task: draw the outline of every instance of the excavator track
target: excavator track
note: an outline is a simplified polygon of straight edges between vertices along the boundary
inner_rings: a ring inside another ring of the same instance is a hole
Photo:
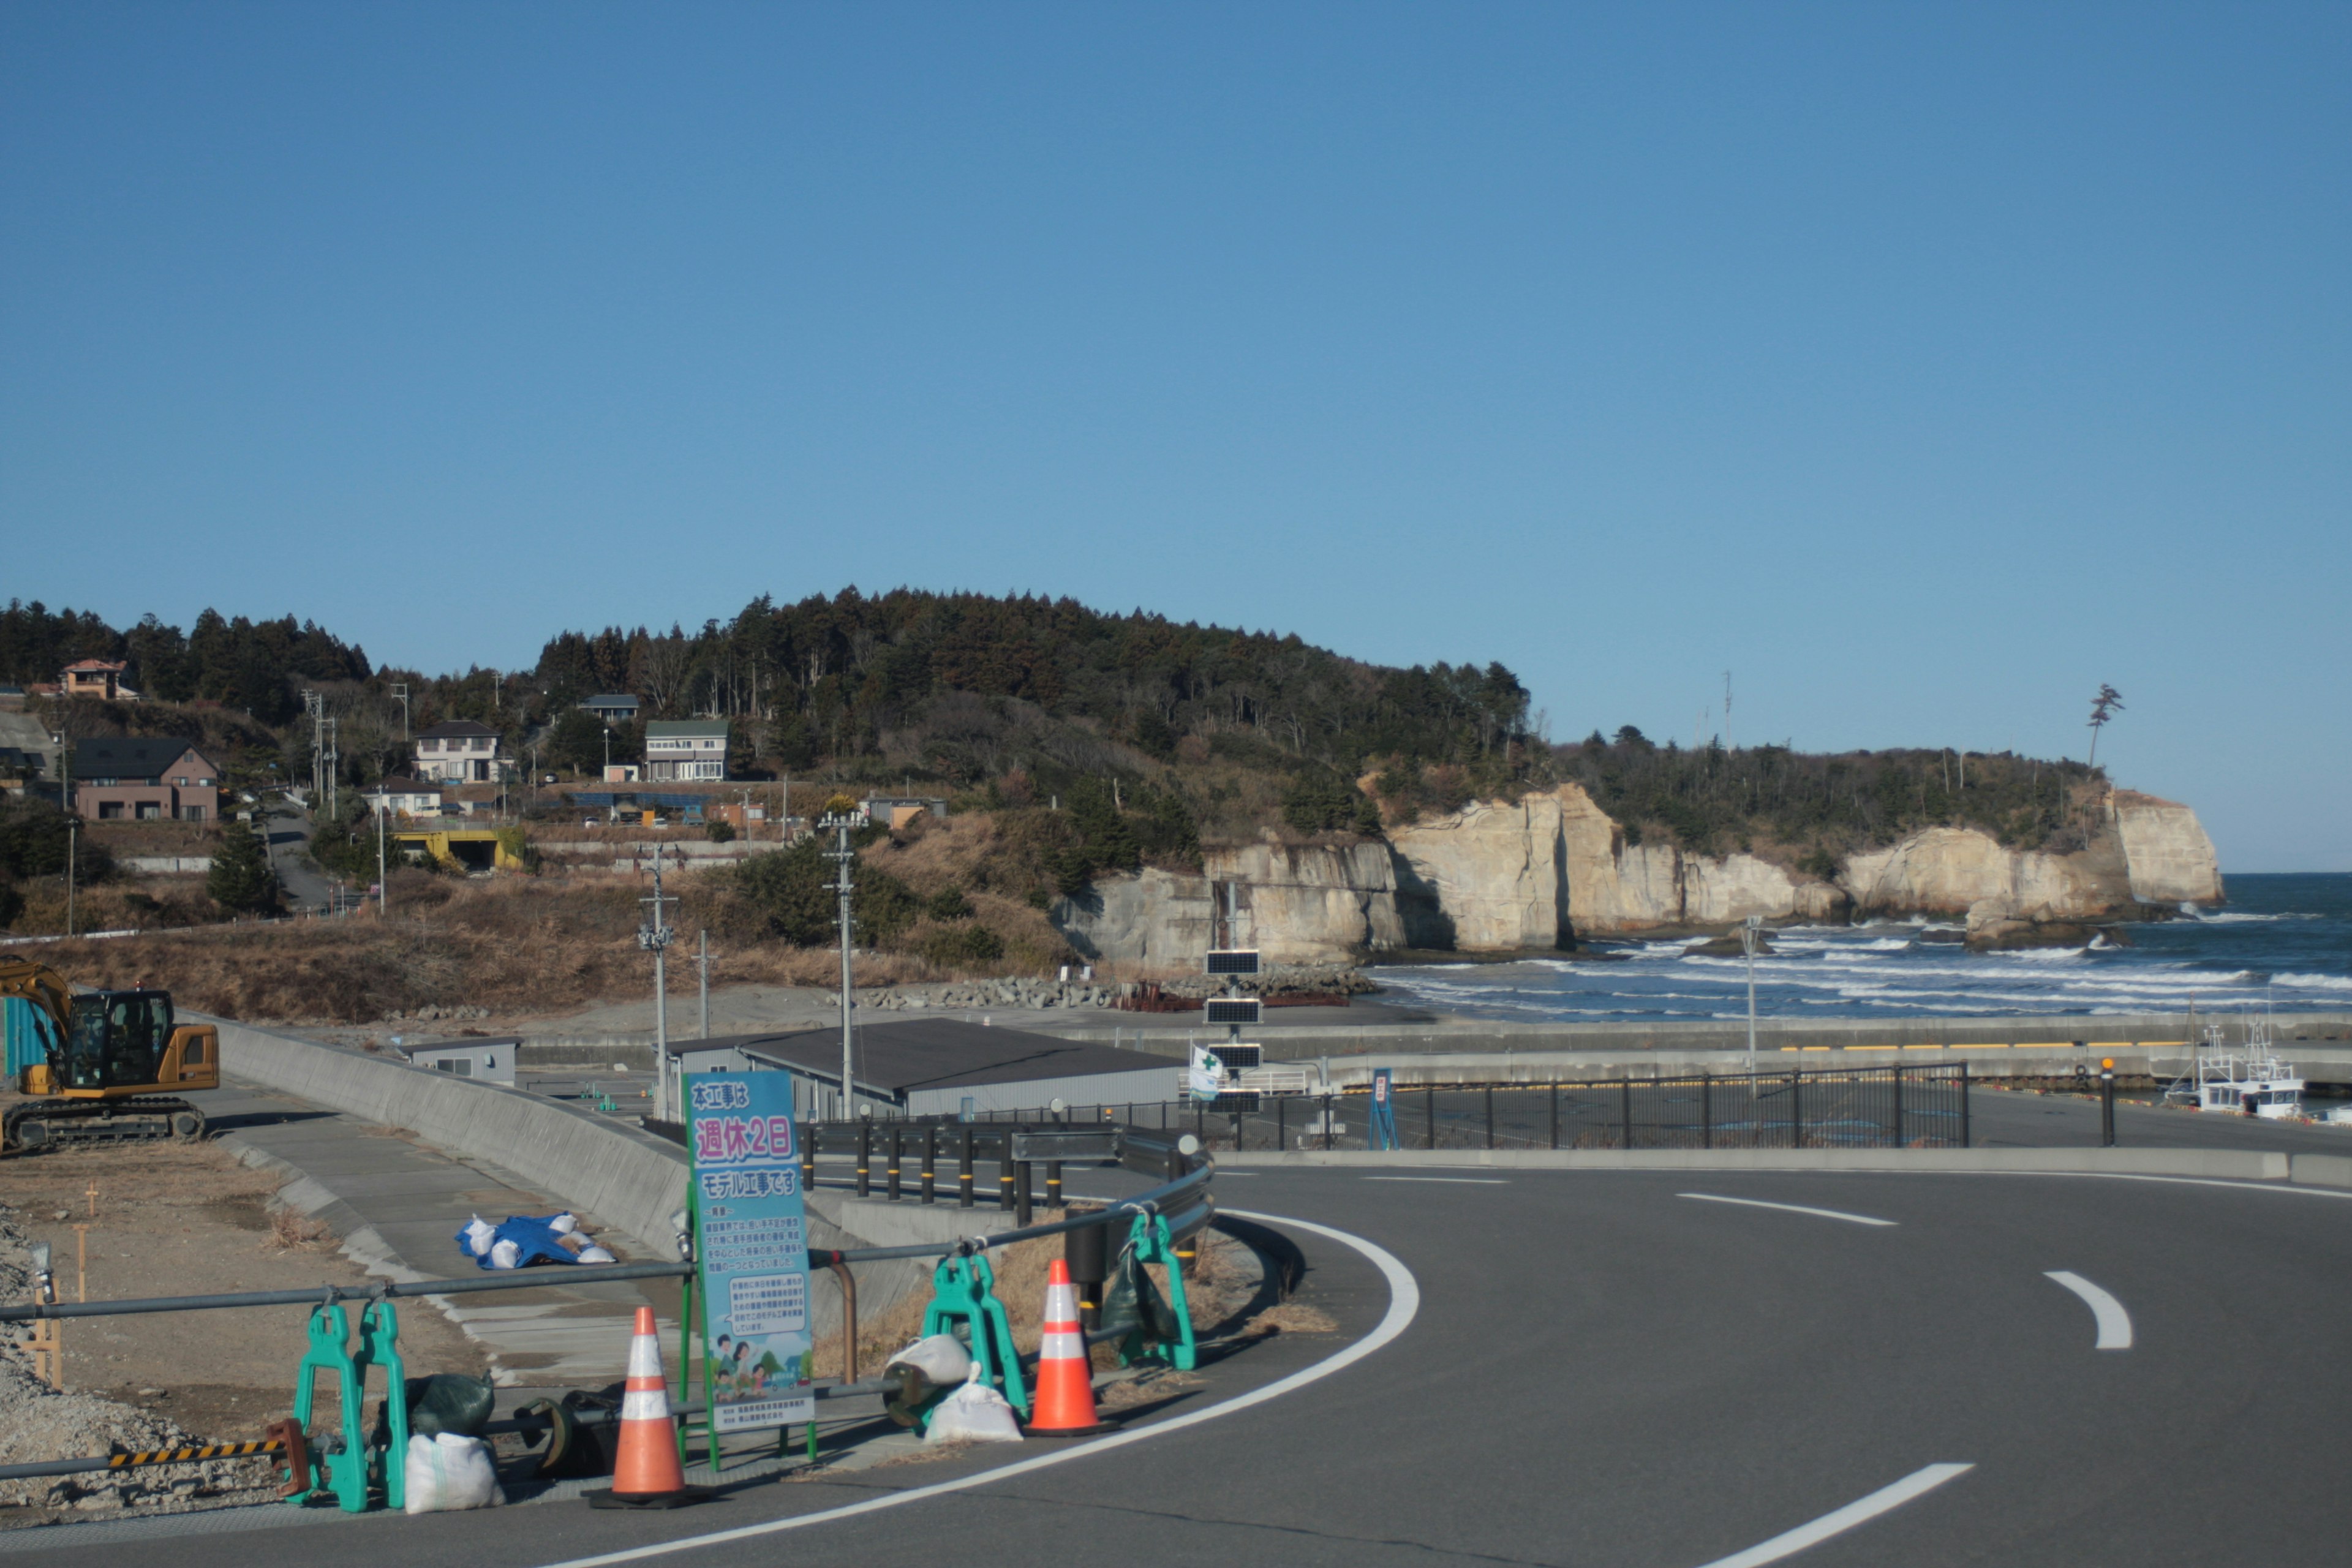
[[[10,1107],[0,1128],[0,1151],[15,1156],[96,1144],[201,1139],[207,1124],[203,1113],[184,1100],[164,1097],[142,1097],[111,1100],[37,1100]]]

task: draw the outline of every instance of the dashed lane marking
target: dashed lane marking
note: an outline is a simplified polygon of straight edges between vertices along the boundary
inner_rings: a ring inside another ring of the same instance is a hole
[[[1849,1531],[1922,1496],[1975,1468],[1969,1463],[1941,1463],[1927,1466],[1902,1479],[1803,1525],[1740,1552],[1706,1564],[1702,1568],[1761,1568]]]
[[[2101,1351],[2124,1351],[2132,1348],[2135,1331],[2128,1312],[2115,1296],[2080,1276],[2066,1270],[2045,1271],[2045,1277],[2079,1297],[2093,1310],[2096,1329],[2095,1349]]]

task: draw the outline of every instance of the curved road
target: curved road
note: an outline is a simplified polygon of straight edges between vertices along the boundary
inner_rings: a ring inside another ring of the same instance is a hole
[[[549,1564],[621,1552],[681,1568],[797,1562],[1032,1565],[1107,1556],[1122,1563],[1591,1564],[1629,1568],[1824,1564],[2339,1563],[2351,1555],[2334,1500],[2352,1430],[2352,1373],[2339,1352],[2352,1283],[2352,1198],[2278,1187],[2126,1179],[1893,1174],[1411,1172],[1402,1169],[1228,1172],[1218,1179],[1224,1208],[1307,1219],[1371,1245],[1289,1226],[1309,1268],[1299,1296],[1339,1320],[1342,1335],[1285,1337],[1218,1364],[1177,1415],[1308,1370],[1406,1310],[1379,1267],[1383,1249],[1412,1273],[1410,1320],[1391,1343],[1264,1401],[1163,1434],[889,1506],[887,1499],[1076,1447],[1037,1443],[793,1484],[751,1486],[710,1506],[657,1516],[593,1512],[576,1503],[358,1524],[300,1547],[449,1564]],[[173,1539],[174,1568],[237,1563],[296,1542],[240,1533]],[[153,1544],[58,1552],[60,1561],[152,1560]],[[772,1521],[877,1501],[875,1510],[773,1533]]]

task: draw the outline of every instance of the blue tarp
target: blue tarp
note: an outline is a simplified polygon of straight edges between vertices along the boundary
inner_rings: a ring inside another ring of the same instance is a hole
[[[580,1259],[562,1246],[551,1223],[557,1215],[543,1216],[509,1216],[494,1228],[490,1243],[491,1249],[500,1241],[514,1241],[519,1250],[517,1268],[543,1263],[576,1266]],[[463,1228],[455,1237],[459,1250],[473,1258],[478,1268],[488,1270],[493,1268],[488,1250],[478,1256],[474,1255]]]

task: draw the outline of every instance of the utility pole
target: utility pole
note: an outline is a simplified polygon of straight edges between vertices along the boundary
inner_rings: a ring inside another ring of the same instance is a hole
[[[310,689],[303,689],[301,694],[305,710],[313,718],[313,788],[310,808],[314,815],[323,796],[321,768],[324,744],[323,710],[320,694]]]
[[[708,931],[704,929],[698,932],[699,1022],[699,1038],[709,1038],[709,971]]]
[[[841,968],[840,1007],[842,1039],[841,1119],[851,1119],[854,1066],[852,942],[853,925],[851,866],[856,855],[850,843],[851,833],[868,825],[865,812],[854,810],[845,813],[828,812],[818,824],[819,830],[831,829],[835,833],[835,848],[825,853],[838,867],[837,881],[832,886],[837,896]]]
[[[1724,706],[1724,743],[1727,750],[1731,749],[1733,742],[1731,720],[1733,697],[1731,671],[1726,670],[1724,674],[1726,696]]]
[[[393,695],[399,702],[403,710],[403,739],[404,743],[412,739],[411,732],[410,700],[407,683],[404,681],[393,683],[391,689]]]
[[[385,821],[389,809],[388,801],[380,796],[377,813],[379,832],[379,911],[380,917],[386,911],[388,896],[388,875],[386,851],[387,833]]]
[[[656,997],[655,1120],[669,1121],[669,1071],[667,1041],[666,998],[666,950],[673,935],[666,921],[662,889],[662,845],[655,847],[653,895],[641,901],[652,905],[651,921],[638,932],[640,946],[654,953]]]
[[[68,827],[68,899],[67,936],[76,935],[75,909],[79,812],[72,796],[70,740],[67,731],[60,729],[53,732],[52,738],[57,746],[61,768],[60,803],[67,813]]]
[[[329,718],[327,721],[327,749],[325,760],[330,822],[340,823],[339,784],[340,781],[339,718]]]

